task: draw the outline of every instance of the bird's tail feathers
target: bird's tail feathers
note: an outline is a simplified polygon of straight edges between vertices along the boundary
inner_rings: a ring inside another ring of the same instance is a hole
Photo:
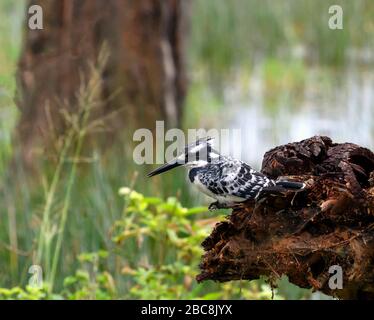
[[[303,190],[305,187],[305,183],[298,182],[284,181],[276,181],[274,186],[272,186],[264,187],[261,191],[256,197],[257,200],[266,194],[275,194],[282,193],[288,191],[292,191],[297,192]]]
[[[300,190],[305,188],[305,183],[300,182],[284,181],[276,181],[276,186],[279,186],[285,188],[283,189],[294,190]]]

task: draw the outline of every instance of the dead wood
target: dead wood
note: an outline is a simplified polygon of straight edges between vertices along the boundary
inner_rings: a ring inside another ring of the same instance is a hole
[[[279,276],[286,275],[291,282],[303,288],[311,288],[336,297],[346,299],[374,299],[374,155],[370,150],[351,143],[334,144],[329,137],[316,136],[305,140],[277,147],[267,152],[263,158],[262,172],[273,178],[286,177],[293,180],[306,182],[307,186],[302,192],[287,192],[283,194],[266,194],[256,203],[246,203],[242,207],[234,209],[226,221],[217,224],[211,234],[202,244],[205,251],[201,264],[201,274],[197,276],[198,281],[210,280],[225,281],[242,279],[253,280],[265,275],[272,284]],[[343,269],[343,289],[331,289],[329,285],[329,268],[335,264]]]

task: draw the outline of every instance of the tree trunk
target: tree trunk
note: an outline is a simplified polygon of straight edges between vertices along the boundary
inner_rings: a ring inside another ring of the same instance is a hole
[[[51,142],[51,127],[59,134],[63,134],[66,126],[60,110],[65,107],[74,112],[76,105],[76,96],[82,81],[82,75],[87,74],[90,60],[94,62],[104,42],[109,46],[110,56],[103,74],[103,86],[102,90],[103,104],[95,116],[99,118],[112,114],[115,109],[119,112],[106,123],[114,138],[118,136],[118,131],[126,129],[128,133],[137,128],[154,128],[156,120],[164,119],[167,126],[179,126],[182,115],[182,107],[186,85],[184,63],[184,38],[186,30],[186,6],[188,2],[179,0],[65,0],[29,1],[29,5],[38,4],[43,8],[44,30],[26,30],[23,52],[20,58],[17,78],[19,83],[18,104],[21,111],[21,116],[18,127],[18,135],[22,148],[22,158],[29,164],[34,160],[33,151],[38,148],[48,147]],[[120,93],[111,98],[116,91]]]
[[[261,171],[274,179],[284,175],[289,179],[306,182],[306,188],[300,192],[286,192],[282,194],[265,194],[255,203],[246,203],[242,207],[234,209],[228,220],[217,224],[211,234],[202,244],[206,252],[201,263],[201,274],[197,277],[198,281],[209,280],[225,281],[241,279],[256,279],[263,275],[268,277],[271,283],[282,275],[287,275],[291,282],[303,288],[311,288],[336,297],[347,299],[374,299],[374,155],[370,150],[351,143],[335,144],[330,138],[317,136],[298,142],[276,147],[265,154]],[[333,286],[339,282],[329,281],[331,276],[339,274],[335,266],[341,267],[343,284],[342,290]]]

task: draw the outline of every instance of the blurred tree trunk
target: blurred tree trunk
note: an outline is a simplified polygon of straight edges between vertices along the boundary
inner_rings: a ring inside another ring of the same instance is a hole
[[[102,75],[103,81],[102,96],[104,103],[94,117],[103,117],[119,110],[107,123],[113,141],[126,129],[130,139],[132,130],[140,127],[154,129],[156,120],[165,120],[167,126],[179,126],[182,115],[182,105],[185,94],[184,42],[188,1],[176,0],[64,0],[32,0],[28,4],[40,4],[43,8],[44,30],[26,30],[23,51],[20,58],[17,78],[19,86],[18,103],[21,113],[17,134],[21,144],[21,155],[26,164],[32,164],[36,149],[44,149],[50,145],[52,137],[51,129],[61,135],[66,130],[61,110],[63,106],[74,112],[76,105],[76,95],[81,83],[82,75],[87,74],[89,62],[95,60],[104,42],[109,46],[109,60]],[[107,99],[116,92],[120,92],[112,99]]]

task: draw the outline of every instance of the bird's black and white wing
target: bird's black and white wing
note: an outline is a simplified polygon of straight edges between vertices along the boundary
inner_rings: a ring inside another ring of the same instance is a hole
[[[216,179],[214,180],[210,177],[206,179],[207,186],[211,192],[218,196],[224,197],[228,200],[237,201],[242,201],[256,198],[263,188],[276,185],[275,182],[261,173],[254,170],[247,164],[238,160],[230,158],[226,158],[224,162],[223,160],[217,167]]]

